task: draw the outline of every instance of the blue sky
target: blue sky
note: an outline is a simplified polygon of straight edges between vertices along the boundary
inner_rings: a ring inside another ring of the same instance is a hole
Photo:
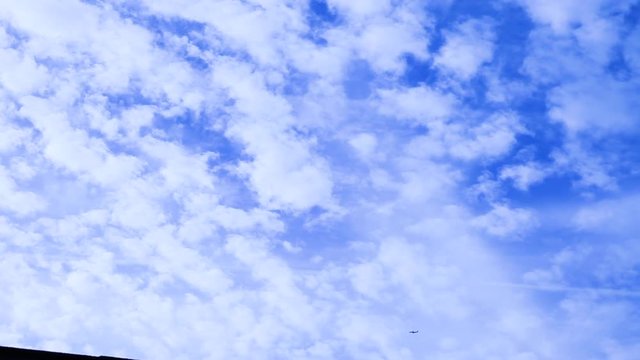
[[[361,0],[98,0],[7,1],[0,5],[0,283],[0,343],[4,345],[151,359],[334,359],[634,359],[640,351],[640,227],[640,154],[636,139],[640,131],[640,2],[628,0],[425,0],[421,1]]]

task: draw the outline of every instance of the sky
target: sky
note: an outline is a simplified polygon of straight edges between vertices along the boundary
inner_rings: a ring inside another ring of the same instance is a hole
[[[0,327],[0,345],[147,359],[599,359],[634,360],[640,353],[640,61],[640,1],[627,0],[8,0],[0,2]]]

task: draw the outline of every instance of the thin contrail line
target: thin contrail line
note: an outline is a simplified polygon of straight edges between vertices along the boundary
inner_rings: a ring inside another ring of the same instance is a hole
[[[489,286],[504,287],[517,288],[535,291],[554,292],[590,293],[600,295],[614,296],[635,297],[640,297],[640,291],[618,289],[606,288],[579,287],[552,285],[537,285],[517,283],[497,282],[484,283]]]

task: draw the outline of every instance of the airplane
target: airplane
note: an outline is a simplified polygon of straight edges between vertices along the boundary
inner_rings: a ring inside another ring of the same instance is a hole
[[[411,330],[413,331],[409,331],[409,333],[414,334],[418,333],[420,331],[418,330]]]

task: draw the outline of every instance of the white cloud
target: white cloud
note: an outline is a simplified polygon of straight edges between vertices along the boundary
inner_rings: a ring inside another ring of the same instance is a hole
[[[550,117],[556,121],[561,122],[570,133],[588,132],[595,135],[604,135],[612,133],[633,131],[637,122],[637,114],[640,104],[632,94],[636,92],[635,87],[614,80],[602,79],[591,79],[584,81],[560,86],[551,92],[549,101],[551,108],[549,112]]]
[[[42,240],[43,236],[37,232],[21,229],[5,217],[0,217],[0,237],[3,241],[3,247],[10,244],[11,245],[26,248],[32,246],[36,246]]]
[[[84,130],[73,128],[69,123],[64,112],[45,99],[33,97],[26,97],[21,100],[22,106],[19,113],[30,120],[35,127],[42,133],[43,143],[43,152],[45,157],[56,165],[60,167],[96,183],[108,186],[120,183],[139,173],[142,165],[139,159],[126,155],[115,155],[111,153],[105,143],[100,139],[90,138]]]
[[[377,146],[377,139],[375,135],[368,133],[361,133],[356,135],[349,140],[349,144],[352,146],[359,156],[365,160],[369,159],[373,156]]]
[[[633,237],[633,230],[635,226],[635,220],[633,215],[639,210],[640,206],[638,202],[639,198],[637,194],[631,194],[621,198],[603,201],[587,205],[578,210],[573,219],[573,223],[579,230],[600,233],[611,233],[626,234]]]
[[[496,157],[501,156],[508,152],[516,142],[516,135],[525,131],[516,118],[511,114],[496,114],[485,121],[465,132],[458,130],[454,125],[453,130],[443,135],[450,148],[450,153],[455,157],[467,160],[479,157]]]
[[[628,10],[633,2],[629,1],[589,0],[585,1],[568,0],[564,1],[536,1],[522,0],[523,5],[533,20],[540,25],[532,33],[532,46],[533,52],[527,56],[534,59],[528,61],[527,67],[532,68],[545,69],[554,73],[553,78],[562,77],[567,80],[567,75],[571,75],[579,79],[590,73],[599,74],[600,67],[606,67],[611,61],[615,61],[614,57],[621,35],[625,32],[623,14]],[[534,74],[536,80],[540,80],[540,74]],[[551,57],[556,60],[550,62]]]
[[[543,165],[531,162],[530,163],[508,166],[503,168],[500,172],[499,178],[502,180],[512,180],[515,187],[520,190],[527,191],[531,185],[534,185],[541,182],[549,175],[550,169],[545,169]]]
[[[379,90],[381,101],[379,110],[382,114],[399,118],[413,121],[419,124],[427,124],[436,123],[446,121],[453,113],[456,100],[453,96],[425,86],[415,87],[415,88],[391,90]]]
[[[226,1],[217,2],[203,1],[157,1],[145,1],[145,5],[154,12],[169,17],[179,17],[208,24],[212,26],[220,36],[224,38],[226,45],[234,50],[247,51],[257,63],[268,66],[279,67],[283,66],[281,47],[286,46],[288,40],[293,40],[298,32],[306,31],[306,26],[299,11],[299,4],[274,2],[253,2],[241,3]]]
[[[605,1],[601,0],[597,0],[581,1],[575,0],[553,1],[549,0],[539,1],[532,1],[525,0],[521,1],[534,19],[542,23],[547,24],[556,32],[563,33],[571,30],[572,26],[591,16],[595,15],[599,8]]]
[[[554,326],[564,329],[562,333],[573,332],[580,335],[565,336],[560,334],[556,341],[565,343],[570,352],[587,354],[595,351],[627,353],[633,346],[612,336],[611,342],[597,342],[583,343],[588,338],[601,338],[614,331],[636,317],[632,306],[633,298],[638,296],[638,292],[615,289],[634,280],[628,279],[634,273],[631,269],[637,266],[637,247],[627,243],[612,245],[598,244],[593,247],[580,246],[565,248],[552,257],[551,264],[548,269],[538,269],[525,274],[524,280],[532,284],[531,290],[550,291],[559,294],[560,300]],[[571,282],[578,283],[587,283],[591,286],[571,286]],[[586,277],[581,279],[576,273]]]
[[[48,74],[46,68],[37,64],[32,56],[26,55],[13,49],[6,49],[0,49],[0,67],[13,70],[7,71],[0,73],[0,84],[15,96],[19,96],[31,93],[35,91],[42,92],[47,88]]]
[[[512,240],[517,240],[539,224],[534,213],[530,210],[519,208],[512,208],[503,204],[497,204],[488,212],[473,219],[472,224],[492,235],[502,238],[506,238]]]
[[[491,60],[493,56],[494,40],[494,35],[490,23],[474,19],[461,23],[452,31],[445,32],[445,43],[435,57],[434,62],[437,66],[446,72],[451,73],[464,80],[469,79],[475,75],[483,64]]]
[[[429,134],[422,136],[417,136],[407,145],[407,152],[414,156],[423,157],[439,158],[445,155],[468,161],[480,158],[486,158],[490,159],[502,156],[509,152],[516,142],[516,136],[526,131],[513,114],[494,114],[483,121],[473,125],[462,122],[452,122],[448,124],[433,124],[429,129]]]
[[[214,79],[229,90],[231,97],[236,100],[235,108],[242,114],[236,121],[229,124],[227,134],[243,143],[248,154],[253,157],[253,161],[240,164],[239,171],[247,176],[261,203],[269,208],[303,210],[316,206],[333,207],[331,175],[322,158],[312,153],[313,140],[298,137],[290,127],[293,120],[290,105],[282,98],[268,91],[259,74],[250,72],[246,65],[233,66],[228,63],[220,65],[214,74]]]
[[[4,134],[0,140],[0,153],[4,153],[13,152],[19,149],[20,146],[26,145],[27,142],[31,140],[32,136],[31,129],[18,126],[10,122],[3,118],[0,118],[0,132]]]
[[[43,210],[46,206],[46,201],[35,193],[28,191],[23,191],[9,174],[5,168],[0,166],[0,196],[4,200],[0,202],[0,208],[14,213],[19,216],[25,216]]]
[[[427,48],[428,44],[427,39],[423,31],[418,27],[413,24],[408,24],[397,22],[389,22],[370,25],[364,29],[360,37],[357,41],[357,49],[360,55],[371,63],[374,70],[385,72],[385,71],[397,73],[404,69],[404,64],[401,56],[407,54],[412,54],[421,59],[427,58]]]
[[[635,288],[640,251],[637,241],[637,227],[635,223],[635,215],[637,211],[637,194],[633,193],[628,195],[604,201],[588,202],[582,205],[568,209],[568,218],[561,228],[578,230],[575,241],[570,244],[564,244],[550,256],[548,261],[541,261],[535,269],[525,272],[522,279],[532,286],[532,290],[555,292],[558,303],[557,324],[569,331],[577,331],[579,338],[572,336],[561,341],[569,341],[571,351],[576,352],[576,347],[581,348],[584,353],[596,352],[628,354],[633,345],[612,335],[606,343],[583,343],[588,338],[602,338],[622,327],[637,316],[633,304],[639,294]]]
[[[578,180],[573,183],[581,188],[588,188],[593,187],[611,191],[618,189],[618,181],[611,173],[612,167],[616,165],[609,161],[600,154],[595,154],[584,149],[584,145],[577,141],[566,141],[565,148],[557,151],[552,154],[555,164],[559,170],[573,172],[579,176]]]
[[[346,13],[350,16],[356,17],[379,16],[384,15],[392,9],[391,3],[387,0],[374,0],[370,1],[366,0],[356,0],[352,1],[340,0],[329,0],[328,5],[341,11]]]
[[[429,43],[428,31],[431,26],[427,18],[420,10],[420,4],[416,2],[406,2],[393,7],[387,0],[375,1],[345,1],[339,0],[328,3],[339,10],[338,14],[346,14],[346,21],[342,26],[328,30],[323,34],[330,46],[338,46],[345,50],[354,52],[356,56],[367,61],[376,72],[400,75],[405,67],[403,56],[410,54],[421,60],[427,59],[429,55],[427,49]]]
[[[548,26],[556,33],[564,35],[578,29],[579,32],[585,28],[590,31],[589,27],[593,26],[598,27],[602,25],[598,18],[607,16],[627,10],[632,5],[632,1],[588,0],[583,1],[579,0],[565,0],[561,1],[543,0],[520,0],[532,18],[537,22]]]
[[[454,189],[460,179],[460,173],[448,166],[439,164],[435,162],[426,161],[423,159],[414,159],[408,158],[402,160],[404,168],[400,172],[401,180],[396,183],[392,183],[392,187],[398,190],[400,196],[399,200],[414,204],[432,200],[439,200],[446,198],[451,194],[448,192]],[[381,182],[381,185],[385,185],[386,179],[382,178],[377,180]]]
[[[269,208],[290,208],[294,210],[304,210],[316,205],[330,207],[332,200],[332,182],[328,169],[321,159],[315,157],[309,153],[308,144],[286,135],[264,133],[269,129],[262,129],[262,132],[254,126],[248,126],[237,126],[232,129],[233,133],[243,137],[248,142],[250,154],[255,154],[254,161],[240,164],[239,171],[247,175],[253,188],[257,193],[261,203]]]
[[[181,188],[189,188],[209,189],[213,187],[214,178],[209,172],[207,164],[208,159],[215,156],[210,153],[205,153],[191,154],[179,145],[169,142],[160,140],[150,137],[145,137],[138,140],[140,149],[156,160],[161,163],[158,173],[162,178],[164,187],[172,191],[180,191]]]
[[[550,30],[545,28],[535,28],[531,33],[529,39],[530,49],[525,58],[523,64],[523,71],[531,77],[533,84],[538,83],[553,84],[559,81],[565,82],[565,81],[583,77],[587,74],[592,74],[596,69],[590,61],[585,61],[584,55],[580,53],[580,49],[576,47],[571,38],[558,36],[550,32]]]

